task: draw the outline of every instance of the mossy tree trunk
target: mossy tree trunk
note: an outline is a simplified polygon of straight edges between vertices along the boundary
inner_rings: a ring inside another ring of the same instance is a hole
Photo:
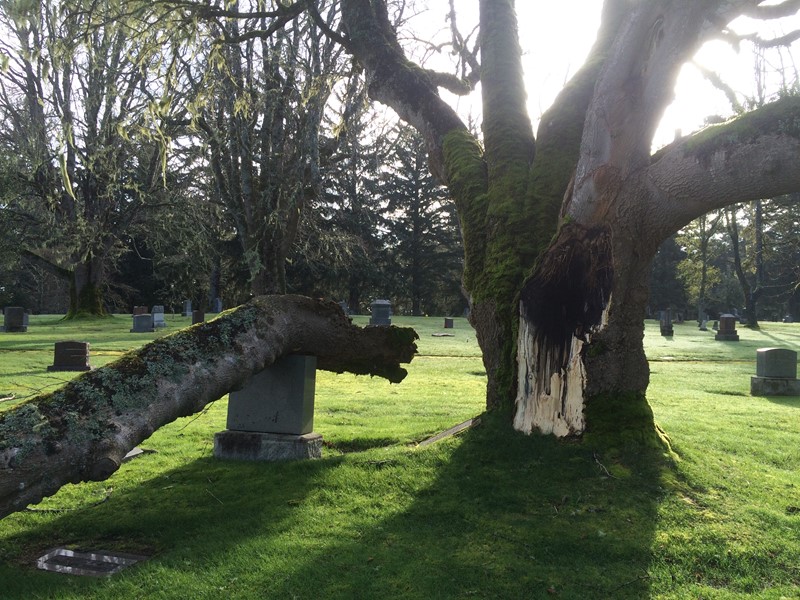
[[[205,405],[244,385],[250,376],[288,354],[317,355],[319,369],[380,376],[399,383],[407,373],[399,364],[410,362],[416,350],[414,330],[394,327],[360,328],[354,326],[335,303],[295,296],[262,296],[209,322],[199,324],[154,341],[101,368],[83,374],[55,392],[38,396],[0,413],[0,518],[54,493],[65,483],[105,479],[118,469],[124,455],[162,425],[202,410]]]
[[[590,433],[598,438],[653,441],[655,429],[645,398],[649,373],[642,343],[650,267],[660,242],[697,216],[730,203],[800,189],[798,130],[800,102],[792,98],[674,143],[653,157],[650,147],[657,124],[671,97],[678,71],[703,42],[748,8],[745,3],[680,1],[654,2],[605,1],[598,37],[588,59],[543,116],[535,138],[526,111],[513,0],[480,0],[481,77],[483,101],[483,141],[478,141],[438,94],[439,86],[454,92],[470,88],[468,83],[417,67],[405,58],[390,24],[384,0],[343,0],[342,11],[349,49],[367,70],[371,97],[388,105],[425,135],[434,172],[447,184],[458,208],[465,250],[464,286],[471,298],[471,320],[476,329],[488,376],[487,406],[513,406],[516,429],[568,435]]]

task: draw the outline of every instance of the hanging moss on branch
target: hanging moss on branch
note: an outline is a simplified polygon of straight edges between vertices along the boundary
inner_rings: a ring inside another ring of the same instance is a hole
[[[201,411],[207,404],[244,385],[249,378],[286,354],[316,355],[318,369],[374,375],[399,383],[407,373],[399,364],[410,362],[415,354],[417,336],[414,330],[394,327],[355,327],[335,303],[295,296],[262,296],[213,320],[187,328],[146,345],[101,368],[80,375],[60,389],[0,413],[0,518],[56,492],[63,484],[105,479],[118,469],[126,453],[160,427],[178,418]]]

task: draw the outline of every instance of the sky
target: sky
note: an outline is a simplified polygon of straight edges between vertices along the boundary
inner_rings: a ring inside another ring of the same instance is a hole
[[[566,80],[580,68],[594,42],[600,19],[601,0],[561,0],[550,2],[538,0],[516,0],[525,75],[527,82],[529,113],[536,124],[541,113],[548,108]],[[733,109],[723,93],[715,88],[691,65],[685,65],[676,84],[674,101],[665,113],[654,140],[654,149],[674,141],[676,129],[687,134],[702,128],[707,117],[715,115],[726,117],[733,115]],[[743,95],[754,96],[754,61],[751,44],[743,44],[738,53],[723,41],[705,44],[696,57],[697,62],[719,73],[725,82]],[[477,20],[478,0],[456,0],[459,28],[465,35]],[[421,15],[429,27],[433,23],[443,24],[447,8],[446,0],[428,0],[429,10]],[[462,114],[479,111],[479,99],[455,99]],[[731,25],[738,33],[749,33],[761,25],[751,20],[739,19]],[[778,34],[800,27],[800,16],[771,26]],[[800,44],[795,44],[794,53],[800,69]],[[776,56],[771,62],[777,65],[780,61]],[[784,61],[788,60],[789,54],[784,52]]]

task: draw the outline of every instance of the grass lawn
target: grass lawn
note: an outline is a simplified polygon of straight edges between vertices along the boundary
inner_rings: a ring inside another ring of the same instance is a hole
[[[646,598],[661,599],[800,598],[800,398],[750,397],[749,376],[755,373],[755,348],[775,345],[800,350],[800,324],[765,324],[760,332],[739,328],[740,342],[718,342],[692,324],[676,325],[673,339],[661,338],[657,321],[647,321],[645,343],[652,371],[649,399],[679,458],[667,469],[644,457],[615,465],[578,443],[512,433],[502,415],[484,416],[478,427],[426,447],[415,443],[482,412],[485,377],[475,337],[465,320],[456,318],[453,330],[442,330],[442,318],[394,318],[394,323],[418,329],[420,352],[403,384],[318,372],[314,429],[326,438],[322,460],[283,464],[236,463],[212,458],[212,434],[225,428],[226,399],[219,400],[202,413],[171,423],[140,445],[151,452],[127,463],[108,481],[67,487],[41,504],[0,520],[0,599],[420,598]],[[91,364],[98,366],[162,333],[130,334],[130,315],[67,325],[52,317],[33,317],[27,334],[0,334],[0,398],[0,410],[72,377],[69,373],[47,373],[55,341],[73,339],[91,342]],[[108,579],[95,579],[41,572],[32,567],[36,557],[56,546],[129,552],[151,556],[147,561]],[[189,318],[167,316],[168,332],[188,324]],[[447,331],[455,337],[431,337]]]

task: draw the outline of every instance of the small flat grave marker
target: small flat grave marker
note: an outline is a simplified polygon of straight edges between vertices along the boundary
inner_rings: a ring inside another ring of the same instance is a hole
[[[87,552],[70,550],[65,548],[57,548],[40,557],[37,561],[37,567],[42,570],[75,575],[102,577],[110,576],[147,558],[143,556],[124,553],[113,553],[102,551],[95,551]]]

